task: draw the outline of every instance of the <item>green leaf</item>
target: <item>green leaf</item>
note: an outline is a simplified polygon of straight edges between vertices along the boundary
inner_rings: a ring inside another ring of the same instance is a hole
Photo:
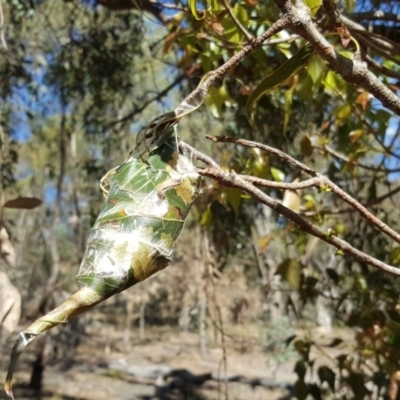
[[[283,182],[285,178],[285,176],[284,172],[279,169],[272,167],[271,166],[270,172],[271,170],[271,174],[274,180],[278,182]]]
[[[235,214],[236,217],[238,213],[241,200],[242,191],[238,189],[234,188],[226,188],[225,191],[226,197],[228,202],[232,208]]]
[[[262,152],[258,149],[253,148],[252,153],[254,154],[254,158],[252,158],[249,164],[248,169],[248,174],[253,175],[260,178],[267,179],[269,175],[269,158],[267,154]]]
[[[286,61],[269,76],[261,82],[248,98],[246,106],[248,117],[251,123],[253,119],[252,109],[254,105],[261,97],[284,81],[298,72],[307,64],[314,52],[314,48],[309,44],[304,45],[293,57]]]
[[[293,289],[297,289],[300,287],[301,277],[301,271],[304,267],[299,261],[292,259],[286,259],[277,267],[276,275],[280,275],[282,279],[288,283]]]
[[[395,265],[400,263],[400,247],[395,247],[391,252],[392,263],[395,264]]]
[[[314,196],[310,194],[306,194],[308,195],[304,195],[303,198],[305,202],[304,205],[304,207],[310,210],[312,210],[316,208],[316,202]]]
[[[336,116],[340,119],[343,120],[350,116],[351,114],[351,106],[348,104],[344,104],[336,109],[335,112]]]
[[[318,84],[322,77],[326,67],[322,59],[318,56],[312,56],[310,60],[306,67],[307,71],[311,78],[314,84]]]
[[[283,42],[283,43],[278,44],[277,47],[280,50],[282,54],[284,54],[287,59],[289,59],[292,55],[291,50],[290,52],[291,46],[291,45],[292,44]],[[277,34],[276,36],[278,36]]]
[[[348,136],[351,143],[354,143],[364,135],[364,130],[362,129],[358,129],[350,132]]]
[[[347,83],[344,81],[342,77],[331,70],[329,70],[326,75],[322,82],[325,88],[326,93],[335,95],[339,94],[344,98],[346,98]]]
[[[322,0],[304,0],[304,3],[309,7],[311,12],[311,16],[314,17],[318,11],[322,3]]]
[[[192,13],[196,20],[202,20],[204,17],[204,13],[203,16],[199,16],[197,13],[197,0],[188,0],[189,7]]]
[[[205,102],[212,114],[217,118],[219,118],[222,112],[223,106],[230,103],[232,100],[227,90],[225,85],[223,85],[219,88],[215,87],[216,86],[211,87],[207,95]]]
[[[210,5],[211,9],[214,13],[219,11],[222,10],[222,7],[219,1],[220,0],[207,0],[207,3]]]
[[[348,13],[352,13],[354,11],[356,4],[356,0],[345,0],[345,4],[346,12]]]
[[[261,254],[265,252],[270,244],[274,238],[275,237],[271,234],[270,234],[263,236],[257,241],[258,253]]]
[[[284,114],[284,118],[283,135],[285,136],[287,128],[288,122],[289,124],[291,114],[293,99],[293,90],[289,90],[285,92],[285,103]]]
[[[201,218],[200,225],[203,226],[210,227],[212,222],[212,213],[211,209],[210,204],[209,204],[206,210],[203,214]]]
[[[308,74],[307,76],[302,79],[298,83],[296,87],[296,93],[297,97],[301,100],[305,100],[311,103],[313,101],[314,97],[313,91],[314,87],[315,87],[311,78]]]

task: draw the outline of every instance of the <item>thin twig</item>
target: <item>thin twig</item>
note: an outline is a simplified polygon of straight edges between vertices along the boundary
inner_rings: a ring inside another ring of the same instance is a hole
[[[132,111],[123,117],[117,120],[112,121],[107,124],[107,129],[108,129],[117,124],[126,122],[127,121],[136,115],[140,113],[151,104],[156,101],[158,101],[168,94],[171,89],[172,89],[184,79],[184,74],[180,75],[169,85],[155,96],[148,100],[142,103],[141,106]]]
[[[238,144],[246,147],[257,148],[266,151],[271,154],[275,154],[282,159],[300,169],[313,177],[317,178],[319,183],[318,187],[322,190],[326,190],[328,188],[339,197],[357,211],[365,219],[375,227],[388,236],[400,244],[400,234],[395,231],[370,212],[356,200],[323,175],[317,172],[283,152],[277,149],[258,143],[243,139],[239,139],[223,136],[216,137],[206,136],[209,139],[215,142],[232,143]]]
[[[363,35],[352,31],[353,35],[359,42],[364,44],[365,46],[370,48],[374,50],[376,54],[377,54],[384,58],[393,62],[394,63],[399,65],[400,63],[398,59],[395,55],[398,54],[393,50],[383,48],[386,47],[381,44],[376,43],[373,41],[367,38]]]
[[[262,150],[266,151],[271,154],[275,155],[294,166],[298,169],[300,169],[310,176],[315,177],[317,176],[317,172],[282,151],[272,147],[259,143],[243,139],[238,139],[226,136],[214,136],[206,135],[206,138],[214,142],[232,143],[241,145],[245,147],[258,148]]]
[[[387,173],[391,173],[400,172],[400,168],[394,168],[392,169],[388,168],[376,167],[360,163],[354,160],[351,160],[349,157],[345,156],[338,152],[334,149],[327,145],[323,145],[325,146],[314,146],[314,148],[319,150],[324,151],[330,154],[336,158],[357,167],[376,172],[381,172],[387,174]]]
[[[271,181],[251,176],[238,174],[239,177],[256,186],[263,187],[280,189],[285,190],[296,190],[308,188],[313,187],[319,187],[319,178],[312,178],[304,181],[288,183]]]
[[[380,270],[395,276],[400,276],[400,269],[389,265],[355,248],[345,241],[334,235],[334,232],[327,232],[322,230],[299,215],[286,207],[260,190],[250,183],[245,181],[234,173],[230,173],[219,168],[210,167],[203,171],[203,176],[207,176],[216,180],[225,186],[237,188],[251,195],[256,199],[290,220],[298,225],[304,231],[332,245],[345,254],[358,261],[372,266]]]
[[[203,102],[209,89],[215,82],[223,77],[231,68],[235,66],[246,56],[255,49],[261,46],[271,37],[282,30],[287,28],[290,24],[289,20],[287,16],[282,16],[279,20],[274,23],[268,30],[245,46],[235,55],[222,65],[213,71],[207,74],[200,85],[186,97],[181,104],[198,104]]]
[[[253,40],[254,39],[253,35],[248,32],[247,30],[238,19],[234,13],[227,0],[222,0],[222,2],[233,21],[249,42]]]
[[[367,54],[362,55],[365,59],[368,65],[375,70],[376,70],[384,75],[400,80],[400,72],[390,69],[381,64],[380,64]]]

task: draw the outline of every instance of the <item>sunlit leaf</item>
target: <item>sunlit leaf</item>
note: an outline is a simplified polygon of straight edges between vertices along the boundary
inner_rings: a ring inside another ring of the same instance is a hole
[[[306,65],[306,69],[312,80],[314,84],[318,84],[322,78],[323,74],[326,69],[326,67],[322,59],[318,56],[312,56],[308,64]]]
[[[294,289],[298,289],[300,287],[301,279],[301,272],[304,267],[299,261],[292,259],[287,259],[281,263],[278,267],[276,273],[278,275]]]
[[[221,25],[223,26],[224,30],[223,32],[226,39],[230,42],[234,44],[238,44],[243,41],[244,37],[243,33],[242,32],[238,27],[229,14],[225,14],[223,18],[221,20]]]
[[[21,197],[7,201],[4,205],[5,208],[24,209],[33,209],[39,207],[43,202],[43,201],[37,198],[31,197]]]
[[[311,12],[311,16],[314,17],[318,11],[322,3],[322,0],[304,0],[305,3],[309,8]]]
[[[288,190],[286,190],[283,197],[282,204],[286,207],[295,212],[298,213],[300,212],[301,200],[300,191]]]
[[[335,113],[339,119],[343,120],[350,116],[351,114],[351,107],[349,104],[345,104],[337,108]]]
[[[339,94],[346,98],[345,93],[347,88],[347,84],[346,83],[340,75],[331,70],[329,70],[326,75],[322,82],[325,88],[325,92],[329,94],[335,94],[335,95]]]
[[[272,167],[271,166],[270,172],[271,170],[271,174],[274,180],[278,182],[283,182],[285,179],[285,174],[282,170]]]
[[[269,235],[262,236],[262,237],[258,239],[257,243],[258,251],[259,254],[264,253],[267,249],[269,245],[272,241],[274,237],[272,234],[267,234]]]
[[[336,231],[338,235],[344,235],[346,232],[346,225],[344,223],[340,222],[339,222],[335,224],[335,231]]]
[[[269,175],[269,158],[267,154],[260,151],[260,149],[253,148],[251,152],[255,155],[253,159],[251,159],[251,163],[249,164],[248,171],[249,174],[260,178],[267,179]]]
[[[348,136],[351,143],[354,143],[360,139],[364,134],[364,130],[362,129],[358,129],[350,132]]]
[[[232,100],[227,90],[225,85],[218,88],[214,86],[210,88],[205,101],[206,104],[212,113],[216,118],[220,118],[224,106],[230,104]]]
[[[310,210],[311,210],[315,209],[316,205],[316,202],[314,196],[310,194],[306,194],[308,195],[303,196],[304,202],[304,207]]]
[[[396,264],[400,264],[400,247],[394,247],[396,248],[392,249],[391,254],[392,263],[398,265]]]
[[[292,55],[291,49],[291,45],[292,44],[283,42],[278,44],[277,47],[280,51],[283,55],[284,54],[287,59],[289,59]]]
[[[203,213],[200,221],[200,225],[208,227],[211,226],[212,222],[212,213],[210,203],[207,207],[206,211]]]
[[[238,214],[239,208],[241,201],[241,197],[242,191],[238,189],[234,188],[225,188],[226,197],[228,202],[234,211],[236,217]]]
[[[221,2],[218,0],[207,0],[207,4],[209,4],[211,8],[211,9],[214,13],[223,9]]]
[[[345,4],[346,12],[348,13],[352,13],[354,11],[356,4],[356,0],[345,0]]]
[[[373,96],[369,93],[370,92],[364,91],[358,95],[356,101],[358,103],[362,105],[363,110],[367,110],[366,109],[370,101]]]
[[[314,52],[314,49],[309,43],[300,49],[293,57],[286,61],[272,73],[272,74],[262,81],[249,97],[246,104],[247,114],[250,121],[253,121],[252,109],[255,104],[261,97],[287,79],[298,72],[307,64]]]
[[[249,21],[249,19],[247,11],[245,7],[238,2],[234,5],[233,11],[236,17],[241,23],[245,28],[247,28]]]
[[[200,16],[197,12],[197,0],[188,0],[189,7],[192,14],[195,18],[195,19],[200,20],[204,18],[204,14]]]
[[[177,35],[176,32],[173,32],[166,37],[164,42],[164,46],[163,50],[164,54],[168,54],[172,49],[177,39]]]

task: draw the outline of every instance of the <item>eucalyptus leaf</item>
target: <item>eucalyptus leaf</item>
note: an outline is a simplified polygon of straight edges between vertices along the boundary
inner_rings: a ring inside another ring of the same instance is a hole
[[[197,20],[201,20],[204,18],[204,14],[203,16],[199,16],[199,14],[197,12],[197,0],[188,0],[189,7],[192,14],[195,18]]]
[[[269,76],[260,83],[256,89],[252,92],[247,101],[246,107],[249,120],[252,124],[253,118],[252,109],[256,102],[263,96],[281,83],[301,70],[308,62],[314,53],[314,48],[310,44],[306,44],[292,57],[286,61]]]

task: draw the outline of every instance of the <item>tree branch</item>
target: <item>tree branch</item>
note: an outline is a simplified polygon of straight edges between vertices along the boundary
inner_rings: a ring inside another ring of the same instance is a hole
[[[373,74],[369,71],[365,62],[362,62],[359,53],[355,53],[352,60],[340,55],[318,30],[311,19],[309,10],[302,2],[298,0],[293,4],[288,0],[275,0],[275,2],[282,11],[286,17],[290,18],[290,29],[311,43],[320,56],[328,62],[347,82],[359,85],[367,90],[387,108],[400,116],[400,99]]]
[[[325,232],[302,217],[266,194],[242,177],[233,172],[228,172],[219,167],[217,163],[209,157],[194,149],[185,143],[180,142],[180,148],[188,152],[192,152],[194,157],[206,163],[209,167],[199,171],[204,176],[209,177],[217,181],[224,186],[237,188],[249,194],[259,201],[295,223],[304,231],[335,247],[343,253],[358,261],[372,266],[380,270],[395,276],[400,276],[400,270],[364,253],[350,245],[350,244],[334,235],[334,232]]]
[[[115,125],[120,123],[124,123],[132,118],[136,115],[140,113],[152,103],[160,100],[168,94],[171,89],[172,89],[183,80],[185,76],[183,74],[180,75],[169,85],[155,96],[148,100],[144,102],[138,107],[123,117],[117,120],[112,121],[108,123],[106,128],[109,129]]]
[[[209,139],[215,142],[225,142],[238,144],[246,147],[257,148],[266,151],[271,154],[275,154],[282,159],[315,178],[317,178],[316,183],[316,187],[322,190],[326,190],[328,188],[339,197],[354,209],[365,219],[380,231],[400,244],[400,234],[395,231],[370,212],[356,200],[323,175],[313,170],[280,150],[258,143],[242,139],[238,139],[227,137],[217,137],[205,136]]]
[[[269,29],[246,46],[221,66],[206,75],[200,85],[188,95],[176,110],[177,116],[185,112],[186,108],[185,105],[190,105],[191,107],[202,104],[210,88],[217,80],[222,78],[226,74],[228,70],[235,66],[246,56],[252,51],[262,45],[271,37],[282,30],[288,28],[290,24],[290,22],[287,16],[282,16],[279,20],[274,23]]]

